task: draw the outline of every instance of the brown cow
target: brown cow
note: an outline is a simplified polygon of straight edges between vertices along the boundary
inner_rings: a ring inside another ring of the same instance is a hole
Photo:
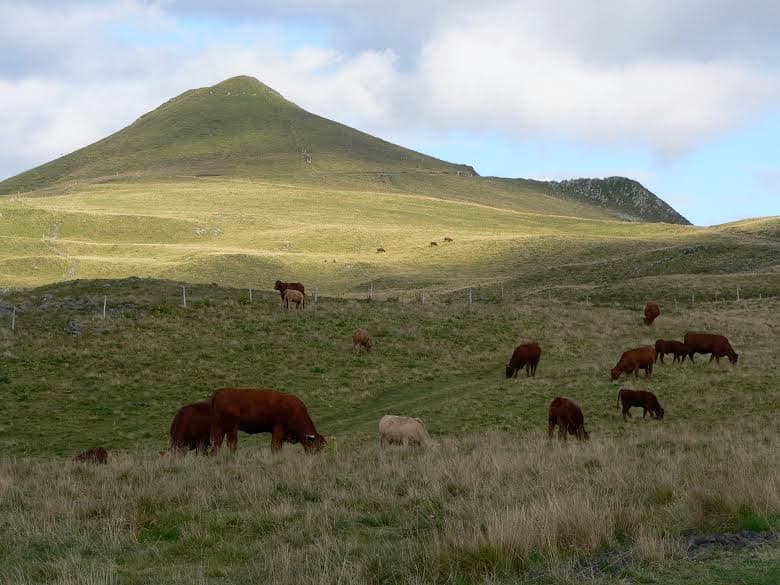
[[[251,434],[270,432],[272,435],[271,449],[275,452],[281,449],[284,442],[295,443],[300,442],[307,453],[318,451],[326,445],[326,439],[317,432],[304,403],[294,395],[267,389],[254,389],[222,388],[215,392],[211,400],[211,432],[212,452],[218,452],[226,434],[228,446],[232,451],[237,448],[238,430]]]
[[[685,345],[688,346],[688,356],[693,363],[695,353],[705,354],[711,353],[710,362],[715,359],[718,364],[720,357],[727,357],[732,364],[736,364],[738,360],[738,354],[733,349],[728,340],[725,336],[714,334],[689,332],[685,334],[684,341]]]
[[[444,241],[447,242],[453,242],[453,238],[449,237],[444,237]]]
[[[654,348],[650,346],[641,346],[641,347],[626,351],[622,355],[617,365],[611,371],[611,380],[615,382],[624,372],[628,375],[633,372],[637,378],[639,369],[644,369],[647,377],[651,376],[654,362],[655,362],[656,353]]]
[[[674,356],[673,363],[679,361],[684,362],[686,356],[689,352],[689,348],[682,342],[675,340],[662,340],[660,339],[655,341],[656,361],[657,364],[658,358],[663,364],[665,354],[673,354]]]
[[[510,361],[506,366],[506,378],[517,377],[518,372],[525,366],[527,376],[535,376],[535,372],[541,355],[541,350],[537,342],[532,343],[522,344],[516,347],[511,357]]]
[[[74,462],[80,462],[98,464],[107,464],[108,453],[105,448],[100,447],[98,448],[92,448],[75,456],[73,459]]]
[[[380,247],[381,248],[377,248],[376,251],[378,253],[384,253],[387,251],[384,248]]]
[[[431,247],[437,246],[438,245],[436,241],[431,241],[430,244]]]
[[[657,398],[652,392],[623,388],[619,390],[617,401],[617,407],[620,408],[622,402],[622,410],[623,420],[626,421],[626,416],[631,417],[630,410],[631,407],[639,407],[643,408],[643,420],[649,410],[652,416],[662,420],[664,416],[664,410],[661,406]]]
[[[647,302],[644,311],[644,324],[648,326],[652,324],[656,318],[660,315],[660,308],[656,303],[651,301],[652,302]]]
[[[274,285],[274,289],[280,292],[283,306],[285,303],[284,294],[286,289],[290,289],[297,290],[304,294],[305,294],[305,286],[301,283],[284,282],[277,280]]]
[[[285,305],[288,310],[290,309],[290,303],[295,304],[297,309],[305,308],[305,294],[297,290],[288,288],[284,292],[283,297],[283,301]]]
[[[366,348],[366,352],[371,352],[372,344],[369,337],[368,333],[364,329],[360,328],[355,330],[352,337],[353,347],[353,353],[359,353],[361,346]]]
[[[210,399],[185,405],[178,410],[173,419],[170,429],[170,451],[184,455],[185,451],[194,450],[199,454],[206,454],[210,443]]]
[[[567,433],[575,436],[579,440],[589,440],[589,434],[584,427],[584,418],[580,407],[573,401],[566,398],[556,397],[550,404],[548,416],[548,439],[552,438],[554,427],[558,424],[558,438],[565,441],[567,440]]]

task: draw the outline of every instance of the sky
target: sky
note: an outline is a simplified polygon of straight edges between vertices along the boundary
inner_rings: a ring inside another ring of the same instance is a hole
[[[560,180],[581,177],[630,176],[643,184],[699,226],[780,213],[780,11],[780,0],[479,0],[375,0],[223,0],[77,0],[0,0],[0,179],[12,176],[107,136],[173,96],[192,88],[212,85],[234,75],[253,75],[303,108],[399,144],[453,162],[471,164],[482,175]]]

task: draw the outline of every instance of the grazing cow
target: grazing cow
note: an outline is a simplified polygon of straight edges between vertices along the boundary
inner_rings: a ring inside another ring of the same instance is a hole
[[[639,369],[644,369],[647,378],[651,376],[654,362],[655,362],[656,353],[654,348],[650,346],[642,346],[623,353],[617,365],[611,371],[611,380],[615,382],[624,372],[628,375],[633,372],[637,378]]]
[[[541,350],[539,346],[536,342],[523,344],[516,347],[506,368],[506,378],[517,377],[518,372],[525,366],[527,376],[535,376],[535,372],[541,355]]]
[[[575,436],[579,440],[589,440],[589,433],[585,430],[584,423],[584,418],[580,407],[573,401],[566,398],[556,397],[550,404],[548,416],[548,439],[552,438],[554,427],[558,425],[558,439],[567,441],[567,433]]]
[[[355,330],[352,337],[353,349],[353,353],[359,353],[361,346],[366,348],[366,352],[371,352],[372,344],[369,337],[368,333],[364,329],[360,328]]]
[[[431,247],[437,246],[438,245],[436,241],[431,241],[430,244]]]
[[[660,308],[656,303],[651,301],[652,302],[647,302],[644,311],[644,324],[648,326],[652,324],[656,318],[660,315]]]
[[[384,248],[380,247],[381,248],[377,248],[376,251],[378,253],[384,253],[387,251]]]
[[[218,452],[226,434],[228,446],[232,451],[237,448],[238,430],[251,434],[268,432],[272,434],[271,449],[275,452],[281,449],[284,442],[293,443],[301,443],[307,453],[320,451],[326,444],[325,438],[317,432],[305,405],[300,399],[293,395],[268,389],[253,389],[223,388],[216,391],[211,399],[211,434],[212,452]]]
[[[283,300],[287,309],[290,310],[290,304],[292,303],[296,305],[296,309],[300,309],[305,307],[305,297],[303,293],[297,290],[293,289],[286,289],[283,295]]]
[[[284,296],[285,290],[290,289],[297,290],[304,294],[305,294],[305,286],[301,283],[292,283],[284,282],[277,280],[274,285],[274,289],[280,292],[283,306],[285,302]]]
[[[695,353],[705,354],[711,353],[710,362],[714,359],[719,363],[719,357],[727,357],[732,364],[736,364],[738,360],[738,354],[733,349],[728,340],[725,336],[714,334],[689,332],[685,334],[684,341],[685,345],[688,346],[688,356],[693,363]]]
[[[623,388],[619,390],[617,401],[617,407],[620,408],[622,402],[622,412],[623,420],[626,421],[626,416],[631,417],[630,410],[631,407],[641,407],[643,410],[643,420],[648,412],[651,412],[651,417],[655,417],[662,420],[664,416],[664,410],[661,406],[657,398],[652,392]]]
[[[72,461],[97,464],[107,464],[108,453],[105,448],[100,447],[98,448],[92,448],[75,456]]]
[[[173,419],[170,429],[170,451],[174,453],[183,454],[190,450],[194,450],[199,454],[206,454],[210,443],[210,410],[211,400],[205,400],[185,405],[178,410]]]
[[[660,339],[655,341],[656,361],[657,364],[658,358],[663,364],[665,354],[673,354],[674,356],[673,363],[679,361],[684,362],[685,358],[689,351],[688,347],[682,342],[675,340],[662,340]]]
[[[385,447],[389,445],[416,446],[431,446],[431,441],[423,422],[419,418],[391,415],[385,415],[379,420],[380,443],[381,447]]]
[[[444,241],[447,242],[453,242],[453,238],[449,237],[444,237]]]

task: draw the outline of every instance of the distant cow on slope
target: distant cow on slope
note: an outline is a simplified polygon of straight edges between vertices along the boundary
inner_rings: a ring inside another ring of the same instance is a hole
[[[105,448],[100,447],[98,448],[92,448],[75,456],[73,459],[74,462],[80,462],[98,464],[107,464],[108,453]]]
[[[647,302],[644,311],[644,324],[648,326],[652,324],[657,317],[660,316],[660,308],[656,303],[651,301],[652,302]]]
[[[535,372],[540,359],[541,351],[540,346],[535,342],[523,344],[516,347],[506,367],[505,373],[507,378],[513,377],[517,377],[517,373],[525,366],[527,376],[535,376]]]
[[[206,454],[210,443],[210,416],[211,400],[205,400],[186,405],[180,408],[175,415],[170,427],[170,452],[183,454],[190,450],[194,450],[199,454]]]
[[[444,237],[444,241],[447,242],[453,242],[453,238],[449,237]]]
[[[238,430],[251,434],[268,432],[272,434],[271,451],[280,451],[284,442],[293,443],[301,443],[307,453],[320,451],[326,444],[325,438],[317,432],[304,403],[297,396],[269,389],[254,389],[222,388],[215,392],[211,400],[211,440],[214,453],[220,449],[223,439],[227,435],[228,447],[233,450],[237,449]]]
[[[725,336],[714,334],[689,332],[685,334],[684,342],[688,349],[688,356],[692,362],[695,353],[705,354],[711,353],[710,362],[714,359],[719,363],[719,357],[727,357],[732,364],[737,364],[739,354],[735,353],[729,341]]]
[[[438,246],[437,242],[435,241],[431,241],[430,244],[431,248],[432,247]]]
[[[355,330],[352,337],[353,349],[353,353],[359,353],[361,346],[366,348],[366,352],[371,352],[372,344],[370,338],[366,330],[360,328]]]
[[[283,295],[283,301],[287,309],[289,310],[291,304],[295,304],[297,309],[305,308],[305,295],[301,292],[297,290],[291,289],[286,289]]]
[[[558,436],[560,440],[567,441],[567,433],[575,436],[579,440],[589,440],[589,433],[585,430],[584,423],[584,418],[580,407],[573,401],[569,399],[560,397],[556,397],[550,404],[548,415],[548,439],[552,438],[554,427],[558,425]]]
[[[285,290],[290,289],[297,290],[304,294],[305,294],[305,288],[302,283],[292,282],[284,282],[277,280],[274,286],[274,290],[279,290],[282,301],[283,306],[285,302],[284,296]]]
[[[642,346],[623,353],[617,365],[611,371],[611,380],[615,381],[624,373],[629,375],[633,372],[637,378],[639,369],[644,369],[647,378],[651,375],[656,355],[654,347],[649,346]]]
[[[663,364],[665,354],[673,354],[674,356],[673,363],[679,361],[684,362],[685,358],[689,351],[689,348],[682,342],[675,340],[659,340],[655,342],[656,360],[656,364],[659,358]]]
[[[387,251],[384,248],[380,247],[381,248],[377,248],[376,251],[378,253],[384,253]]]
[[[427,446],[431,445],[431,441],[423,422],[419,418],[391,415],[384,415],[379,422],[380,444],[383,448],[389,445],[414,446]]]
[[[651,412],[651,417],[655,417],[659,419],[663,419],[664,411],[657,398],[652,392],[622,388],[618,392],[617,406],[619,409],[622,403],[622,414],[625,422],[627,416],[631,418],[630,407],[641,407],[643,410],[643,420],[648,412]]]

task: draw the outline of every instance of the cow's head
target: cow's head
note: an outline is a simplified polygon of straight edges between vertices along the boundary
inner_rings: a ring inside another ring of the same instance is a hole
[[[279,291],[283,290],[282,283],[279,279],[275,282],[274,289]]]
[[[738,354],[732,351],[729,354],[728,359],[729,357],[729,361],[733,364],[736,364],[738,360]]]
[[[515,368],[511,367],[510,365],[506,365],[505,371],[506,375],[506,378],[511,378],[515,371]]]
[[[655,409],[655,414],[656,418],[661,419],[665,418],[664,417],[664,410],[658,402]]]
[[[320,451],[327,444],[325,437],[315,432],[315,434],[304,434],[301,438],[301,442],[304,448],[307,453],[316,452]]]
[[[621,376],[622,372],[619,368],[616,367],[611,370],[610,375],[611,381],[615,381],[616,380]]]
[[[371,344],[370,338],[366,343],[366,351],[369,352],[371,351],[372,347],[372,342]]]

